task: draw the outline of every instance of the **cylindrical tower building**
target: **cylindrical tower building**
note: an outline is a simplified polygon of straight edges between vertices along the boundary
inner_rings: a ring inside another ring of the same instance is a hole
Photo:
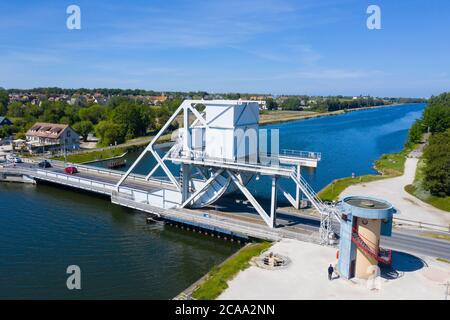
[[[379,246],[381,235],[385,235],[390,236],[392,228],[392,217],[395,210],[390,203],[383,200],[366,197],[352,196],[342,200],[342,209],[344,213],[342,217],[339,262],[339,270],[342,275],[347,278],[351,278],[355,276],[358,278],[367,279],[373,274],[373,267],[380,263],[389,264],[391,261],[390,251],[381,250]]]

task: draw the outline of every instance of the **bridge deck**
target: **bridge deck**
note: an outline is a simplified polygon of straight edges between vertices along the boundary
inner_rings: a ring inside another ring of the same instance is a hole
[[[176,203],[171,207],[165,209],[152,205],[150,201],[144,197],[136,197],[136,193],[150,193],[155,191],[166,190],[176,191],[175,187],[169,183],[151,180],[146,182],[145,177],[137,175],[130,175],[126,182],[119,189],[117,193],[116,184],[123,174],[116,171],[88,166],[77,165],[79,172],[73,175],[65,174],[64,169],[64,163],[52,162],[52,168],[41,169],[35,164],[26,163],[13,166],[0,167],[0,173],[26,176],[38,180],[45,181],[102,194],[110,196],[113,203],[157,215],[166,219],[203,227],[210,230],[223,231],[225,230],[234,234],[276,241],[284,237],[293,238],[308,241],[317,242],[319,238],[316,232],[306,229],[289,227],[287,223],[283,228],[270,229],[258,216],[247,214],[241,214],[211,210],[196,210],[175,208]]]
[[[261,219],[256,216],[229,213],[220,211],[184,209],[179,208],[173,209],[164,209],[143,203],[139,203],[113,194],[112,199],[113,203],[135,209],[153,214],[169,220],[182,222],[182,223],[220,232],[224,230],[236,235],[243,235],[251,237],[273,241],[277,241],[283,238],[288,238],[317,243],[319,243],[320,239],[317,230],[313,231],[307,228],[303,228],[300,226],[293,227],[281,224],[279,228],[269,228]]]

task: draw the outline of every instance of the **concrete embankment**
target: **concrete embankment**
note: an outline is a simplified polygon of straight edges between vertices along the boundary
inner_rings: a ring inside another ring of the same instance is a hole
[[[8,174],[4,173],[0,173],[0,182],[6,182],[23,183],[36,184],[36,182],[35,180],[24,175]]]

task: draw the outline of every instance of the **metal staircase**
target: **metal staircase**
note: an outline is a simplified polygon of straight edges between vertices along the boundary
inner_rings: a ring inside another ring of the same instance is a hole
[[[292,180],[295,182],[298,187],[311,203],[315,209],[319,212],[321,217],[320,226],[320,236],[322,244],[328,244],[330,239],[330,235],[333,235],[335,232],[333,226],[333,219],[340,223],[341,217],[340,210],[334,205],[327,204],[322,201],[317,194],[302,176],[302,175],[297,176],[297,172],[295,170],[291,175]]]
[[[193,200],[187,205],[191,208],[201,208],[209,205],[213,203],[219,199],[227,190],[231,182],[231,177],[224,172],[220,172],[220,174],[218,169],[215,173],[211,174],[211,177],[215,176],[214,180],[205,188],[205,184],[207,184],[209,180],[192,179],[193,189],[193,194],[197,190],[204,188],[198,195],[193,198]]]
[[[366,254],[377,260],[379,262],[386,265],[391,265],[392,261],[392,250],[389,250],[380,248],[378,254],[369,247],[362,237],[358,232],[356,228],[352,228],[352,242]]]

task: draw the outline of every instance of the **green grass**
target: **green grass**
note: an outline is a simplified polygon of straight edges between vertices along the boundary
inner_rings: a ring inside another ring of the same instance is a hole
[[[145,136],[132,139],[123,144],[118,146],[114,146],[110,148],[89,150],[76,154],[71,154],[67,155],[67,161],[73,163],[82,163],[96,161],[120,156],[126,152],[130,152],[135,151],[144,146],[148,144],[152,138],[151,136]],[[158,143],[163,143],[171,141],[171,134],[170,133],[161,136],[158,140]],[[64,156],[59,156],[51,159],[57,160],[64,161]]]
[[[382,174],[392,177],[399,176],[403,174],[405,165],[406,157],[409,152],[412,151],[412,148],[405,148],[404,150],[398,153],[386,154],[382,155],[379,159],[375,161],[375,169]]]
[[[199,300],[212,300],[216,298],[228,287],[227,282],[233,278],[238,272],[249,267],[249,262],[253,257],[258,256],[264,251],[268,249],[272,244],[268,242],[252,244],[244,247],[236,254],[227,260],[220,266],[215,266],[208,274],[205,281],[196,288],[192,295],[193,298]]]
[[[437,239],[450,241],[450,235],[438,233],[425,233],[421,235],[429,238],[433,238]]]
[[[355,184],[363,183],[377,180],[387,178],[386,176],[376,175],[363,175],[365,176],[355,177],[356,178],[349,177],[335,180],[324,188],[318,194],[321,199],[325,201],[332,201],[336,200],[343,191],[348,187]]]
[[[76,154],[71,154],[67,155],[67,161],[73,163],[81,163],[99,160],[106,159],[119,156],[123,154],[128,150],[124,147],[115,148],[98,151],[98,150],[87,152]],[[63,161],[65,157],[59,156],[52,159]]]
[[[429,191],[425,190],[423,186],[424,172],[426,165],[424,160],[420,158],[417,168],[414,182],[410,185],[405,186],[405,191],[416,197],[421,200],[437,208],[445,211],[450,212],[450,196],[444,197],[438,197],[431,195]]]
[[[435,260],[442,262],[450,264],[450,260],[443,258],[438,258]]]
[[[366,175],[353,178],[349,177],[335,180],[324,188],[318,194],[321,199],[325,201],[332,201],[337,200],[340,194],[348,187],[355,184],[363,183],[399,176],[403,174],[407,154],[413,149],[411,148],[405,148],[404,150],[398,153],[388,154],[383,155],[376,161],[374,166],[377,171],[381,173],[381,175]]]

